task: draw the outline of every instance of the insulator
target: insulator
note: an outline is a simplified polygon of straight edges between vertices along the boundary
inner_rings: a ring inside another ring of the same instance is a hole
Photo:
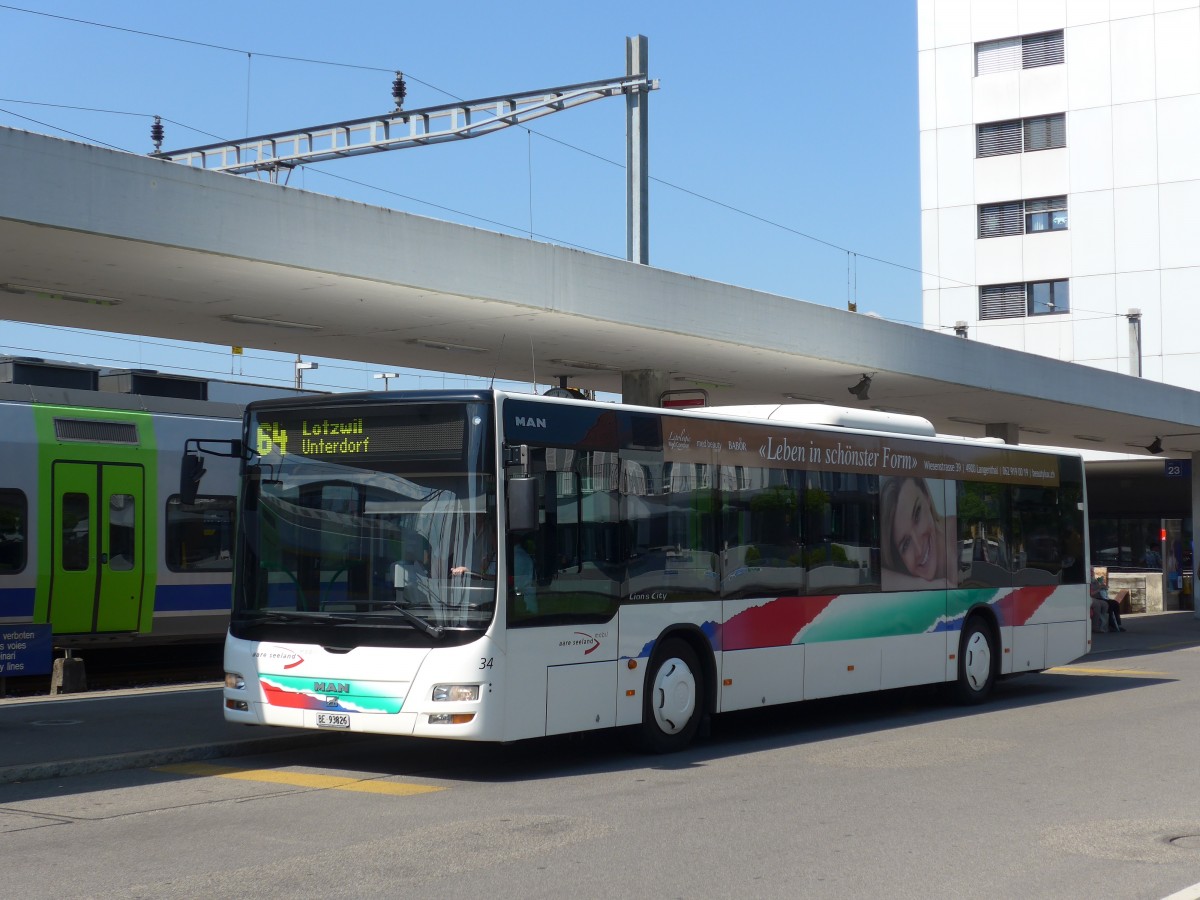
[[[160,152],[164,137],[164,127],[161,122],[161,117],[155,116],[154,121],[151,126],[151,137],[156,153]]]
[[[397,71],[392,86],[392,94],[397,111],[402,108],[406,94],[406,84],[401,72]]]

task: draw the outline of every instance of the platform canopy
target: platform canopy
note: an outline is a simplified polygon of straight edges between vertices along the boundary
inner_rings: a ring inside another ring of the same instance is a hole
[[[980,437],[989,431],[1023,443],[1141,453],[1159,437],[1166,456],[1186,456],[1200,449],[1200,392],[1028,354],[858,314],[574,250],[241,177],[0,127],[0,319],[356,360],[385,368],[410,367],[545,384],[565,375],[573,386],[620,394],[636,383],[674,390],[704,387],[714,405],[813,401],[914,414],[929,418],[941,432]],[[870,375],[865,400],[850,392]]]

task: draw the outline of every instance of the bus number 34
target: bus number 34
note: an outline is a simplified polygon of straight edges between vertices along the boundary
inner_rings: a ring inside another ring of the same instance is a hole
[[[488,657],[486,658],[481,658],[480,660],[479,669],[488,669],[493,668],[493,658]]]

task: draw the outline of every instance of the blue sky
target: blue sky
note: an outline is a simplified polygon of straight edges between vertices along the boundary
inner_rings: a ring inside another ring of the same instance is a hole
[[[859,310],[900,322],[920,323],[916,0],[800,0],[772,3],[501,3],[294,2],[281,6],[27,0],[0,4],[0,125],[149,153],[152,116],[165,119],[165,150],[385,113],[391,108],[391,81],[397,68],[407,75],[407,109],[623,75],[626,36],[648,37],[650,73],[662,87],[650,96],[650,263],[657,267],[827,305],[857,301]],[[624,102],[614,97],[477,140],[324,163],[294,171],[290,185],[419,214],[625,257]],[[290,384],[293,359],[249,348],[236,359],[227,348],[172,344],[159,339],[111,338],[6,322],[0,325],[0,352]],[[332,390],[379,388],[378,366],[320,359],[304,384]],[[437,387],[446,379],[413,373],[390,386]]]

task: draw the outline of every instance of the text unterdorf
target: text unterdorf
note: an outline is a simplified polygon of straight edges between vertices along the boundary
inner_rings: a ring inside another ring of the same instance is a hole
[[[346,420],[323,419],[319,421],[302,420],[299,447],[299,453],[308,456],[330,456],[364,454],[370,451],[371,436],[364,433],[363,419],[359,417]],[[289,432],[278,423],[264,422],[259,425],[257,431],[257,449],[260,455],[267,455],[276,451],[282,456],[289,453]],[[296,451],[293,443],[291,451]]]

